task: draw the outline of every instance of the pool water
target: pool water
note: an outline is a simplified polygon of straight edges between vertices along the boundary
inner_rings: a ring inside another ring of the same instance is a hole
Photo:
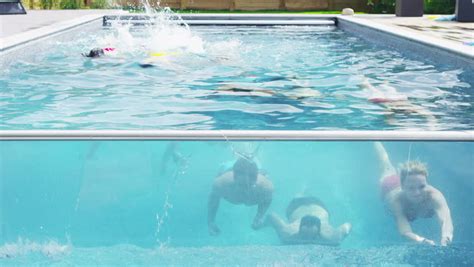
[[[400,265],[404,266],[441,265],[473,266],[474,211],[473,207],[473,142],[384,142],[394,166],[409,159],[416,159],[427,163],[429,171],[428,182],[443,193],[450,208],[454,226],[454,241],[451,247],[431,247],[411,244],[399,236],[393,219],[381,201],[378,180],[381,174],[372,142],[317,142],[295,141],[229,142],[184,141],[180,142],[156,141],[1,141],[0,146],[0,196],[0,265],[81,265],[92,263],[114,265],[206,266],[210,265],[227,266],[270,265],[274,266],[317,265]],[[207,226],[207,201],[214,178],[234,162],[237,154],[252,155],[262,173],[266,174],[274,185],[273,200],[269,210],[283,216],[289,201],[298,194],[317,196],[324,202],[330,212],[330,223],[336,226],[349,221],[353,226],[352,231],[339,247],[282,245],[274,231],[269,227],[256,231],[250,227],[257,208],[221,202],[216,219],[221,231],[220,236],[209,236]],[[412,225],[415,232],[439,243],[440,233],[438,222],[434,219],[418,219]]]
[[[435,66],[427,59],[419,58],[415,55],[403,54],[389,47],[379,47],[332,26],[219,27],[213,26],[189,28],[163,23],[155,27],[142,27],[116,26],[106,30],[95,24],[89,24],[67,39],[51,39],[43,43],[39,52],[27,52],[2,70],[0,77],[0,129],[195,129],[286,130],[320,130],[337,129],[362,130],[472,130],[474,125],[473,106],[474,71],[449,65]],[[409,111],[368,100],[375,96],[362,84],[369,83],[386,94],[404,95],[409,100]],[[80,55],[96,47],[111,47],[116,49],[106,57],[91,59]]]

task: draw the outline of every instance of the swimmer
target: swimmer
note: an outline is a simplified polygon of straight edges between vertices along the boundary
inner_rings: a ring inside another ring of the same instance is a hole
[[[276,94],[273,90],[261,88],[254,86],[250,86],[235,84],[236,85],[230,84],[224,84],[224,85],[217,88],[217,94],[226,95],[231,95],[252,96],[257,96],[268,97],[276,95]]]
[[[322,95],[318,90],[306,87],[298,87],[291,90],[281,92],[282,95],[290,99],[295,100],[302,100],[314,98],[320,98],[323,96]]]
[[[435,245],[434,241],[414,233],[410,225],[411,222],[419,218],[429,218],[436,217],[440,223],[441,229],[441,239],[439,244],[443,246],[449,245],[453,239],[453,226],[449,207],[443,194],[436,188],[428,184],[427,180],[428,172],[424,164],[417,161],[409,161],[402,165],[398,173],[393,166],[383,145],[379,142],[375,142],[374,144],[379,160],[382,164],[383,170],[380,181],[381,196],[394,216],[400,235],[410,240],[419,244],[424,244]]]
[[[177,54],[176,53],[156,52],[154,52],[149,54],[149,57],[139,64],[140,67],[145,68],[154,67],[156,62],[159,61],[164,61],[163,58],[164,57]],[[116,53],[117,49],[111,47],[107,47],[105,48],[96,48],[92,49],[87,53],[82,53],[83,56],[91,58],[98,58],[100,57],[112,55]]]
[[[329,213],[323,203],[318,199],[314,197],[296,197],[289,204],[286,211],[287,223],[277,215],[272,213],[266,217],[266,225],[272,226],[277,233],[282,243],[287,244],[311,244],[332,245],[337,246],[345,239],[350,232],[352,227],[350,223],[345,223],[335,229],[329,222]]]
[[[181,152],[180,153],[178,148],[179,144],[178,142],[170,142],[166,147],[166,148],[161,161],[161,167],[160,167],[162,174],[165,174],[170,161],[172,161],[175,165],[184,170],[187,169],[188,164],[189,166],[189,161],[190,155],[185,156]]]
[[[108,54],[110,54],[116,51],[116,49],[115,48],[107,47],[105,48],[95,48],[89,51],[89,53],[82,53],[83,56],[92,58],[96,58],[104,56]]]
[[[273,188],[272,182],[264,175],[259,172],[257,165],[254,161],[248,158],[242,157],[235,162],[232,169],[222,174],[215,179],[213,185],[212,190],[209,196],[208,205],[208,229],[210,235],[217,235],[221,232],[216,224],[215,219],[221,198],[222,198],[233,204],[243,204],[247,206],[258,206],[256,215],[251,226],[254,230],[263,227],[264,220],[264,216],[270,205],[272,200]]]
[[[272,97],[282,97],[294,100],[301,100],[313,98],[317,98],[321,97],[321,93],[319,91],[309,88],[303,88],[297,87],[290,90],[281,91],[277,91],[270,89],[262,88],[257,86],[234,84],[225,84],[219,87],[216,94],[223,95],[232,95],[249,96]]]
[[[413,103],[408,99],[408,96],[399,92],[393,87],[385,83],[383,87],[384,89],[383,91],[378,88],[374,87],[368,80],[369,79],[364,79],[361,85],[362,88],[368,91],[369,95],[368,100],[373,103],[380,105],[392,113],[416,114],[425,118],[429,129],[437,129],[438,122],[436,118],[431,111],[424,107]],[[389,120],[389,123],[393,124],[393,120]]]

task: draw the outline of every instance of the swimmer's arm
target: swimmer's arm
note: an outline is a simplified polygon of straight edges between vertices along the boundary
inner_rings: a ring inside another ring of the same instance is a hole
[[[283,243],[290,243],[291,241],[291,235],[289,230],[289,226],[277,215],[274,213],[270,213],[266,218],[266,224],[269,224],[274,228],[278,235],[280,239]]]
[[[263,225],[263,219],[265,214],[269,207],[271,203],[271,198],[265,197],[266,198],[262,201],[264,202],[259,203],[257,213],[254,219],[252,226],[252,228],[257,229],[262,227]]]
[[[335,230],[330,226],[325,226],[321,225],[321,239],[317,242],[318,244],[331,245],[336,246],[340,244],[341,238],[339,238]]]
[[[273,186],[270,181],[265,178],[263,186],[261,200],[258,205],[257,213],[254,219],[252,226],[255,230],[263,226],[263,220],[264,216],[268,209],[272,201]]]
[[[391,200],[390,203],[390,207],[395,217],[399,233],[406,238],[417,243],[425,243],[429,244],[434,245],[433,241],[425,238],[416,234],[412,231],[412,229],[408,220],[404,214],[400,203],[399,202],[395,200]]]
[[[208,223],[214,223],[215,218],[219,207],[220,200],[220,196],[214,192],[214,189],[209,196],[208,205]]]
[[[372,85],[367,78],[364,77],[364,78],[361,84],[359,85],[364,89],[366,89],[370,91],[371,95],[375,95],[380,94],[380,90],[379,90]]]
[[[453,236],[453,225],[449,207],[448,208],[447,202],[445,198],[441,192],[435,189],[434,190],[433,195],[433,199],[435,203],[435,209],[437,217],[441,225],[441,239],[440,244],[443,246],[448,245],[452,242]]]
[[[340,245],[340,244],[349,233],[352,226],[348,223],[342,225],[336,229],[327,223],[323,224],[321,224],[321,240],[318,240],[317,244],[320,244],[336,246]]]
[[[218,177],[214,184],[211,192],[208,199],[208,226],[214,226],[214,223],[217,212],[219,207],[221,195],[220,196],[221,186],[221,182],[223,182]]]

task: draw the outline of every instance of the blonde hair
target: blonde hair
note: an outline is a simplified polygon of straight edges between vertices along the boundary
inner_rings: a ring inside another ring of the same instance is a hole
[[[428,176],[428,172],[426,164],[419,161],[407,161],[406,163],[400,164],[399,169],[401,183],[403,184],[407,176],[420,174],[425,176],[426,177]]]

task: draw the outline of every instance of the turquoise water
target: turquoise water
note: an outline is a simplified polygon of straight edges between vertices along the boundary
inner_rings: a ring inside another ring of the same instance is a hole
[[[164,24],[156,28],[141,28],[115,27],[107,30],[91,24],[78,30],[64,39],[51,39],[17,57],[14,63],[3,69],[0,76],[0,129],[183,129],[314,130],[339,129],[362,130],[473,130],[473,71],[448,65],[436,66],[430,60],[409,54],[403,54],[391,48],[375,46],[360,38],[334,27],[289,26],[285,27],[225,27],[195,27],[187,28]],[[410,104],[422,112],[390,109],[379,103],[370,102],[371,93],[362,86],[365,80],[389,95],[392,88],[409,98]],[[80,55],[95,47],[112,47],[117,50],[104,58],[90,59]],[[143,68],[139,65],[151,61],[154,67]],[[430,118],[420,113],[430,113]]]
[[[412,265],[472,266],[474,229],[473,188],[473,142],[385,142],[385,146],[395,165],[409,159],[417,159],[427,163],[429,170],[428,182],[444,193],[451,211],[454,227],[454,241],[451,247],[430,247],[413,245],[399,237],[394,222],[381,201],[378,189],[379,167],[372,142],[308,142],[304,141],[220,142],[183,141],[173,144],[176,157],[169,157],[170,141],[1,141],[0,146],[1,207],[0,218],[0,265],[86,265],[92,263],[114,265],[240,266],[257,265],[285,266],[290,265]],[[339,247],[309,246],[283,246],[271,228],[254,231],[250,226],[256,211],[256,207],[236,206],[222,200],[216,219],[222,233],[217,237],[209,236],[207,229],[207,200],[214,177],[234,161],[237,153],[252,153],[260,168],[269,177],[275,188],[269,211],[283,215],[290,200],[296,195],[302,193],[319,197],[330,210],[332,224],[353,223],[352,231]],[[435,219],[421,219],[412,224],[414,231],[439,242],[439,227]]]

